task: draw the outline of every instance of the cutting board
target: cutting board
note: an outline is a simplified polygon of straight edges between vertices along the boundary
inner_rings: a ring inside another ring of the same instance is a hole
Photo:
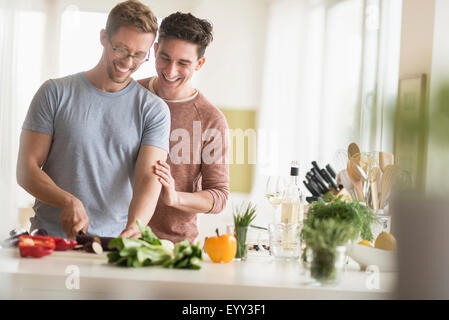
[[[52,256],[58,258],[78,259],[99,260],[107,261],[108,260],[107,255],[108,252],[104,252],[101,254],[90,253],[80,250],[68,250],[66,251],[53,251],[51,255]]]
[[[104,252],[101,254],[88,253],[84,251],[78,250],[68,250],[66,251],[54,251],[47,257],[51,257],[61,259],[75,259],[94,260],[98,260],[107,261],[108,260],[107,255],[108,252]],[[20,258],[19,248],[0,248],[0,254],[4,254],[11,257]]]

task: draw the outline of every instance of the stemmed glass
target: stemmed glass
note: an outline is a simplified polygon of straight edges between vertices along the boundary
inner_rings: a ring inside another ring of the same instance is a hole
[[[281,176],[270,176],[268,179],[266,184],[265,195],[268,201],[272,207],[274,212],[273,213],[273,223],[276,223],[280,221],[279,211],[280,203],[281,205],[282,196],[286,183],[285,178]]]

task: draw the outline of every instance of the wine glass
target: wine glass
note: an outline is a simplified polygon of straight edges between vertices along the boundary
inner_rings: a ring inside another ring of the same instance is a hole
[[[266,184],[265,195],[268,201],[272,207],[274,212],[273,213],[273,222],[275,223],[281,220],[276,218],[278,218],[278,213],[282,198],[282,195],[286,185],[285,178],[281,176],[269,176]]]

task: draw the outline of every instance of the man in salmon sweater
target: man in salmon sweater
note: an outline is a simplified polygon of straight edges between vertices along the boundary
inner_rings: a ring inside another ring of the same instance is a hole
[[[176,242],[187,239],[192,243],[198,235],[197,220],[197,213],[219,214],[225,207],[229,192],[229,173],[227,160],[228,144],[228,125],[222,112],[208,101],[205,96],[191,85],[190,80],[195,71],[199,71],[205,62],[204,51],[212,40],[212,25],[207,21],[188,14],[178,12],[164,18],[160,26],[158,41],[154,44],[157,76],[137,81],[150,91],[164,100],[169,107],[171,114],[170,152],[168,161],[160,161],[153,167],[163,188],[155,212],[148,224],[158,237]]]

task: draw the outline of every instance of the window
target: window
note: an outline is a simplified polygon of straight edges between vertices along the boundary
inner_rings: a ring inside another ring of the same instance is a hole
[[[100,32],[106,25],[108,13],[80,11],[75,5],[69,5],[62,14],[61,21],[60,52],[59,76],[64,76],[88,70],[94,67],[98,62],[101,56],[103,48],[100,43]],[[153,48],[151,48],[149,61],[144,63],[140,67],[132,76],[135,80],[155,75],[154,58],[154,53]]]

